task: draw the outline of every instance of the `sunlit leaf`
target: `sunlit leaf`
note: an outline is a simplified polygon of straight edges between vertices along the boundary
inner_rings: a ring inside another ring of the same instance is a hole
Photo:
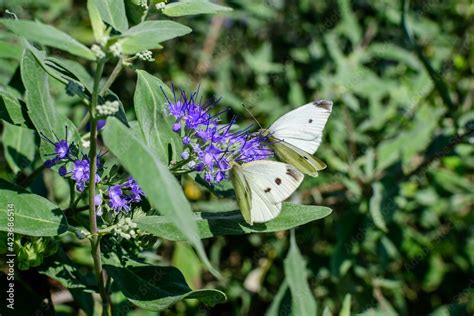
[[[217,13],[223,11],[232,11],[231,8],[219,5],[206,0],[183,0],[167,4],[163,12],[166,16],[174,17],[190,15],[205,14],[212,14]]]
[[[177,133],[172,131],[172,125],[173,121],[171,116],[166,114],[167,97],[172,99],[172,93],[168,87],[158,78],[144,71],[140,70],[138,73],[137,85],[135,90],[134,101],[136,115],[147,144],[159,157],[162,162],[167,164],[171,160],[177,159],[182,147],[182,143]]]
[[[168,169],[166,165],[162,163],[150,148],[140,139],[135,136],[132,131],[122,124],[115,118],[109,118],[103,133],[105,143],[109,149],[136,180],[145,193],[152,206],[160,211],[185,238],[191,242],[197,251],[201,259],[212,272],[218,275],[218,272],[212,268],[208,260],[203,246],[199,237],[197,225],[193,220],[193,212],[178,182]]]
[[[35,135],[34,131],[24,127],[13,125],[3,121],[3,128],[2,141],[5,158],[10,167],[15,174],[31,166],[35,156]]]
[[[102,18],[102,20],[110,25],[115,29],[121,32],[125,32],[128,28],[128,23],[125,9],[124,0],[88,0],[92,2],[89,7],[89,12],[93,12],[91,17],[94,17],[94,25],[93,23],[95,34],[100,35],[100,25],[98,21],[97,14],[94,9],[96,8]],[[91,5],[95,3],[95,8]]]
[[[2,24],[16,34],[34,42],[60,49],[68,52],[74,55],[82,57],[89,60],[95,60],[95,56],[91,50],[67,34],[51,26],[35,21],[4,19],[0,19],[0,23]]]
[[[290,289],[292,300],[292,315],[311,316],[317,315],[317,306],[311,290],[308,284],[308,274],[305,261],[302,256],[295,241],[294,231],[292,231],[290,241],[290,248],[287,256],[284,262],[284,269],[287,282]]]
[[[241,215],[240,211],[232,212],[227,212],[197,213],[192,217],[198,228],[199,237],[203,239],[221,235],[238,235],[242,234],[272,232],[286,230],[305,224],[312,221],[324,218],[330,214],[332,210],[326,207],[316,206],[307,206],[288,203],[284,203],[282,210],[278,217],[271,221],[266,223],[250,225],[246,223]],[[184,234],[174,227],[169,219],[163,216],[147,216],[134,219],[140,228],[147,232],[160,237],[171,240],[185,240]]]
[[[131,28],[124,33],[124,37],[122,44],[123,52],[127,54],[134,54],[142,51],[161,47],[160,43],[173,38],[185,35],[191,32],[191,29],[181,24],[170,21],[146,21]]]
[[[9,231],[9,227],[14,233],[32,236],[56,236],[62,234],[67,230],[68,226],[66,219],[62,211],[58,207],[48,200],[35,194],[31,193],[0,178],[0,231]],[[9,225],[10,222],[14,225]]]
[[[110,259],[105,259],[104,268],[114,280],[124,295],[134,304],[142,308],[154,311],[164,310],[173,304],[184,299],[197,299],[203,303],[211,307],[226,300],[226,296],[223,292],[213,289],[207,289],[193,290],[189,287],[180,271],[174,267],[154,266],[129,260],[123,266]]]

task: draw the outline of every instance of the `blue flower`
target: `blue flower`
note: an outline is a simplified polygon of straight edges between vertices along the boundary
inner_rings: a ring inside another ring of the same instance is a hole
[[[111,186],[108,190],[109,206],[117,213],[122,211],[127,213],[131,208],[131,204],[136,203],[141,201],[144,194],[140,187],[132,177],[130,177],[123,184],[119,184]]]
[[[75,161],[73,170],[72,171],[72,176],[71,178],[77,182],[84,182],[89,180],[89,160],[87,159],[82,159],[84,160],[79,160]]]
[[[103,198],[101,194],[96,194],[94,198],[94,204],[96,207],[96,212],[97,216],[102,216],[103,214],[102,204],[103,202]]]
[[[48,160],[45,161],[44,165],[46,168],[50,168],[54,166],[59,160],[55,157],[55,158]]]
[[[140,202],[144,194],[140,187],[139,186],[133,178],[131,176],[125,184],[130,190],[131,196],[130,194],[129,200],[132,202]]]
[[[103,199],[101,194],[97,194],[94,198],[94,202],[95,206],[101,206],[103,202]]]
[[[66,158],[69,152],[69,146],[66,139],[62,140],[60,140],[56,143],[54,144],[55,146],[55,152],[57,156],[57,158],[62,159]]]
[[[58,171],[59,175],[63,177],[66,176],[67,172],[67,170],[66,166],[61,166]]]
[[[116,212],[124,211],[127,212],[130,210],[129,202],[125,197],[122,192],[121,185],[113,185],[115,186],[111,186],[108,190],[109,200],[109,206]]]
[[[88,182],[90,177],[89,172],[89,161],[86,159],[82,159],[84,160],[79,160],[75,161],[73,169],[71,178],[76,182],[76,189],[80,192],[84,191],[86,182]]]
[[[198,92],[192,93],[189,97],[181,90],[180,98],[176,100],[176,94],[173,101],[167,99],[167,109],[169,114],[176,119],[171,129],[175,132],[180,132],[185,149],[181,154],[181,159],[190,161],[186,164],[190,171],[199,172],[208,183],[217,183],[225,179],[232,161],[243,162],[264,159],[272,155],[272,151],[268,147],[268,138],[261,133],[252,134],[246,130],[233,131],[236,121],[234,116],[228,124],[219,125],[223,114],[230,110],[226,109],[214,115],[209,114],[211,110],[216,106],[219,100],[214,100],[206,103],[198,102]]]
[[[50,168],[62,160],[68,158],[71,148],[67,140],[67,125],[65,128],[65,139],[59,139],[54,132],[52,132],[55,136],[57,140],[55,143],[44,134],[40,133],[41,137],[52,145],[54,146],[54,153],[53,153],[48,156],[54,156],[53,158],[46,161],[45,163],[45,167]]]
[[[181,128],[181,124],[179,123],[174,123],[172,127],[172,130],[175,132],[180,132]]]
[[[80,192],[84,191],[86,185],[89,181],[90,177],[90,163],[88,159],[84,157],[83,159],[75,160],[71,178],[75,181],[76,181],[76,189]],[[100,181],[100,177],[98,173],[96,173],[95,183],[101,182]]]
[[[50,159],[46,160],[45,165],[48,168],[59,164],[58,173],[60,176],[69,178],[74,182],[76,191],[84,192],[90,181],[90,161],[88,157],[80,151],[78,147],[67,142],[67,137],[54,142],[43,135],[41,136],[54,146],[54,152],[48,156],[54,156]],[[124,182],[120,184],[115,184],[107,188],[106,185],[110,185],[111,178],[108,175],[104,180],[104,184],[98,185],[97,190],[98,194],[94,198],[94,202],[97,216],[103,215],[103,205],[108,204],[116,213],[121,211],[128,212],[131,208],[131,204],[136,203],[141,201],[144,195],[142,190],[131,176]],[[97,157],[95,183],[99,183],[104,169],[102,158],[104,154],[99,154]],[[107,190],[108,194],[103,196],[103,190]],[[104,204],[104,199],[107,199]]]

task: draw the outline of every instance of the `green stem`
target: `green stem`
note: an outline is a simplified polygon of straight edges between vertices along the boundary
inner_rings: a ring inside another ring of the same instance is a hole
[[[102,267],[100,244],[100,238],[97,234],[98,230],[97,225],[97,221],[95,205],[94,201],[96,185],[95,183],[97,163],[97,125],[96,108],[98,101],[100,79],[101,79],[104,67],[105,60],[100,60],[97,65],[97,68],[95,73],[93,90],[90,109],[90,144],[89,159],[90,163],[89,186],[89,211],[90,231],[93,236],[91,238],[91,253],[93,258],[95,275],[102,301],[102,316],[109,316],[109,298],[105,287],[106,277],[105,272]]]
[[[74,212],[76,204],[75,191],[75,187],[72,181],[68,181],[70,192],[69,210],[70,209]]]
[[[123,61],[121,57],[118,62],[114,68],[110,76],[107,80],[104,85],[100,91],[99,95],[104,95],[104,94],[111,86],[121,71],[123,66]]]

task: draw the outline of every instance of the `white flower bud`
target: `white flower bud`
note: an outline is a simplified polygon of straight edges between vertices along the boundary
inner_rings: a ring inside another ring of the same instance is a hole
[[[109,49],[113,56],[116,57],[120,57],[122,54],[122,46],[121,42],[116,42],[115,44],[111,45]]]
[[[156,9],[160,11],[164,11],[164,10],[166,6],[165,2],[160,2],[155,5]]]
[[[106,101],[104,104],[100,105],[97,106],[96,109],[99,114],[103,116],[112,115],[119,111],[120,103],[116,100],[113,101]]]
[[[155,60],[154,59],[150,50],[146,50],[141,52],[135,54],[135,56],[139,59],[145,61],[151,62]]]
[[[101,59],[105,57],[106,55],[100,46],[96,44],[93,44],[91,47],[91,51],[94,53],[97,58],[97,59]]]

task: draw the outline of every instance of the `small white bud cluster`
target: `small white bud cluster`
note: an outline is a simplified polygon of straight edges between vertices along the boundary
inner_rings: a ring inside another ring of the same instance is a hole
[[[137,224],[133,222],[130,218],[125,218],[119,222],[113,230],[113,233],[120,236],[121,237],[128,240],[137,236],[137,230],[136,232]]]
[[[165,2],[160,2],[155,5],[156,9],[162,12],[162,10],[163,12],[166,6]]]
[[[120,57],[122,54],[122,46],[121,42],[117,42],[112,45],[111,45],[109,49],[113,56],[116,57]]]
[[[136,57],[141,60],[145,61],[149,61],[150,62],[154,61],[154,59],[150,50],[146,50],[138,53],[136,53]]]
[[[101,59],[105,58],[106,54],[105,53],[102,49],[102,47],[96,44],[93,44],[91,47],[91,51],[94,53],[97,58],[97,59]]]
[[[96,107],[98,113],[103,116],[110,115],[112,115],[119,111],[119,102],[116,100],[112,101],[107,101],[103,104]]]

